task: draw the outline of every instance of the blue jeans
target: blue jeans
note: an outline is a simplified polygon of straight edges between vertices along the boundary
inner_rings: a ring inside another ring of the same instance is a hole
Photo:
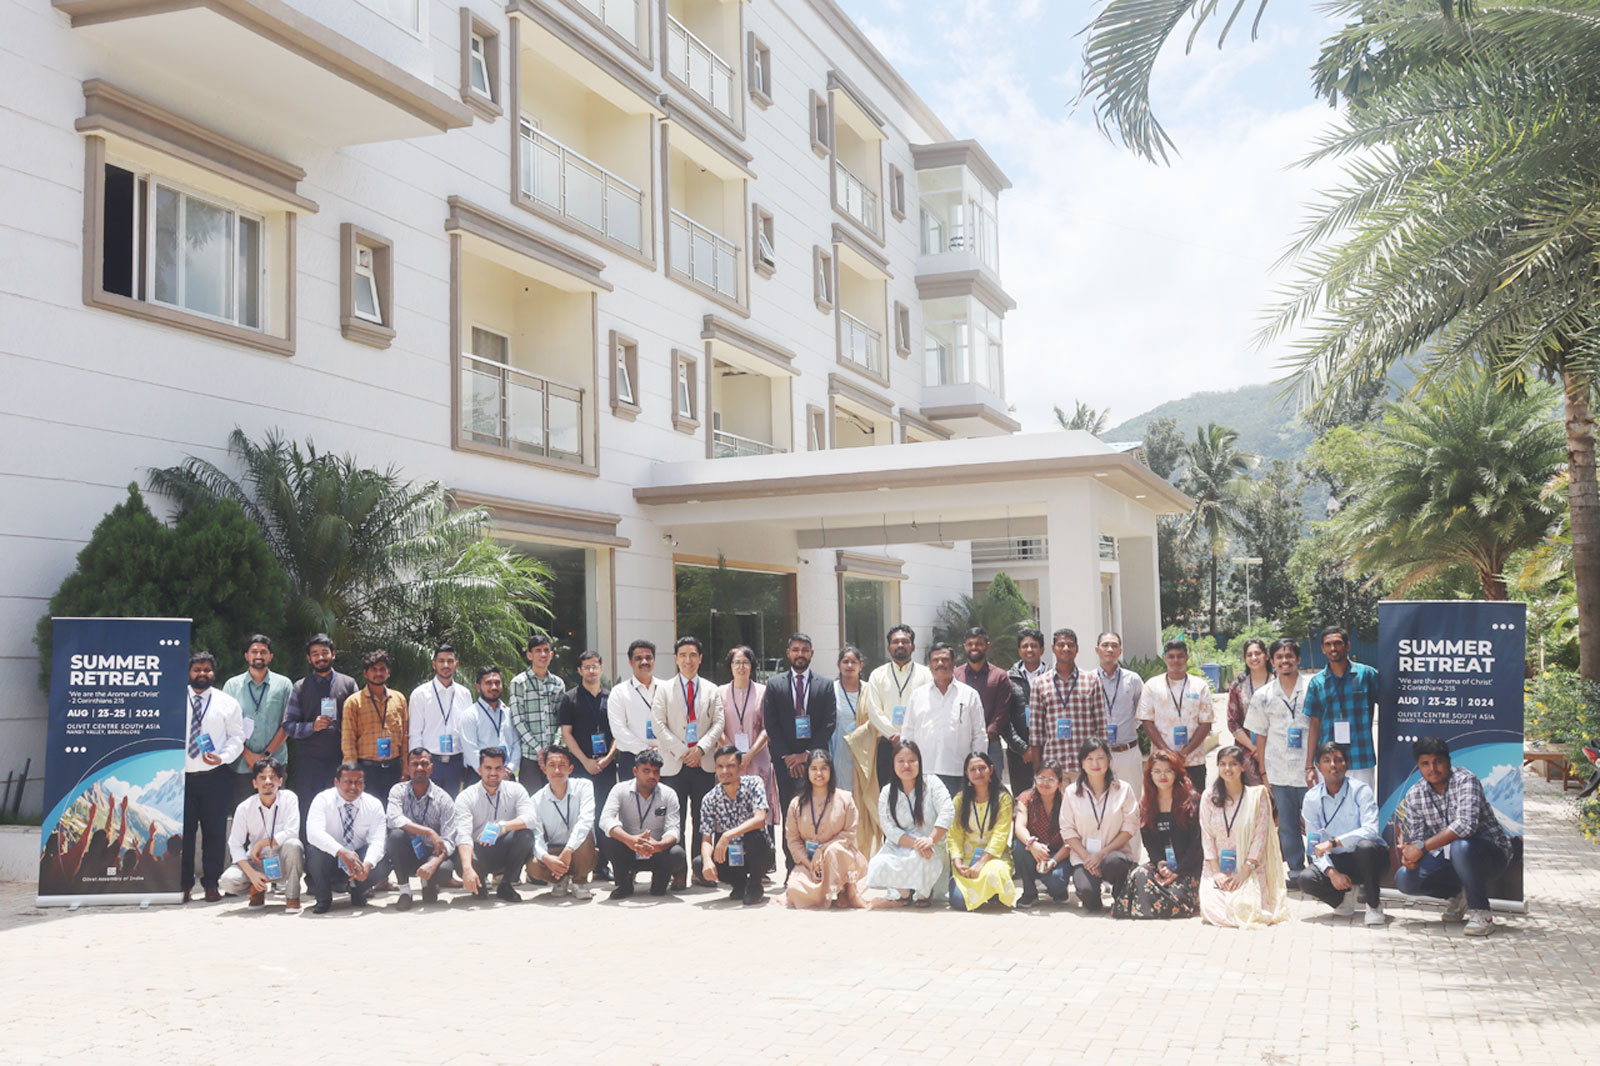
[[[1487,910],[1490,906],[1487,887],[1488,880],[1509,866],[1510,857],[1483,838],[1475,837],[1455,841],[1451,846],[1451,857],[1447,859],[1429,853],[1424,855],[1415,870],[1401,868],[1396,872],[1395,885],[1404,894],[1448,899],[1465,888],[1468,908],[1472,910]]]
[[[1022,880],[1024,895],[1031,897],[1038,896],[1040,883],[1052,899],[1057,902],[1066,902],[1069,893],[1068,866],[1058,866],[1048,874],[1039,874],[1034,856],[1020,842],[1014,840],[1012,846],[1014,865]]]
[[[1305,868],[1305,839],[1302,829],[1302,805],[1308,789],[1304,787],[1277,785],[1271,785],[1271,792],[1277,813],[1279,842],[1283,857],[1293,872],[1298,873]]]

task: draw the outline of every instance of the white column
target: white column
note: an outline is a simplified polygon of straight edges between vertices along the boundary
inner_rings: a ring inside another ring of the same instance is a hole
[[[1101,614],[1101,589],[1098,554],[1098,518],[1091,484],[1082,480],[1064,481],[1049,497],[1046,507],[1046,532],[1048,547],[1048,616],[1043,627],[1047,636],[1057,628],[1073,628],[1079,635],[1079,666],[1086,669],[1096,664],[1093,645]]]
[[[1122,633],[1125,652],[1134,655],[1160,655],[1161,609],[1157,550],[1158,537],[1121,537],[1119,550]]]

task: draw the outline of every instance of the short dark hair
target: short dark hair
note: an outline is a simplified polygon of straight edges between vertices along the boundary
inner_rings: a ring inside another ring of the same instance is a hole
[[[439,655],[447,653],[453,655],[458,655],[457,650],[451,645],[447,643],[442,643],[435,648],[432,658],[437,658]]]
[[[915,643],[915,633],[912,627],[903,623],[899,623],[891,627],[886,634],[885,641],[887,643],[892,640],[896,632],[904,632],[914,645]]]
[[[802,643],[814,646],[814,643],[808,634],[801,632],[796,632],[791,634],[786,642],[785,647],[791,646],[797,643]]]
[[[1315,750],[1315,758],[1318,762],[1322,756],[1330,754],[1338,754],[1348,763],[1348,754],[1343,746],[1334,741],[1320,742]]]
[[[490,746],[479,749],[478,755],[480,764],[485,759],[497,759],[504,763],[507,761],[507,753],[505,748],[500,746]]]
[[[208,651],[202,650],[192,653],[189,659],[189,664],[191,667],[198,663],[204,662],[210,664],[215,671],[216,667],[216,660],[213,654]]]
[[[1349,642],[1349,635],[1348,630],[1340,626],[1335,625],[1324,628],[1321,633],[1319,638],[1319,642],[1324,641],[1331,636],[1338,636],[1347,643]]]
[[[258,760],[251,773],[252,780],[260,775],[263,770],[271,771],[276,775],[280,782],[284,780],[286,775],[284,765],[274,757],[268,756]]]
[[[577,661],[580,666],[585,662],[591,659],[604,663],[602,657],[598,651],[591,649],[586,649],[579,654]]]
[[[753,673],[756,662],[756,655],[753,649],[747,645],[739,644],[729,649],[726,659],[726,665],[731,674],[734,659],[742,654],[749,660]]]
[[[1056,629],[1052,635],[1052,646],[1055,641],[1065,638],[1070,640],[1075,643],[1079,643],[1079,639],[1074,629],[1064,627]]]
[[[627,657],[631,662],[634,652],[640,649],[646,649],[654,656],[657,650],[655,644],[649,640],[641,639],[635,639],[628,645],[627,652]]]
[[[1022,641],[1029,638],[1033,639],[1043,648],[1046,642],[1042,630],[1036,627],[1030,626],[1019,627],[1017,640],[1019,648]]]
[[[1413,760],[1418,762],[1423,755],[1443,756],[1448,760],[1452,757],[1448,742],[1441,738],[1434,736],[1425,736],[1417,739],[1412,745]]]
[[[1269,660],[1273,658],[1279,650],[1290,650],[1298,660],[1301,656],[1301,648],[1299,642],[1289,637],[1281,637],[1273,642],[1267,650]]]
[[[1115,631],[1107,630],[1098,634],[1096,642],[1097,644],[1104,641],[1107,636],[1114,637],[1120,646],[1122,642],[1121,634]]]
[[[431,761],[432,752],[424,746],[419,746],[410,749],[408,752],[408,760],[422,754],[428,755]]]
[[[989,638],[986,630],[980,626],[975,626],[968,629],[963,636],[963,642],[967,639],[980,638],[988,642]]]
[[[549,636],[541,631],[536,630],[531,632],[526,641],[524,651],[526,652],[538,647],[548,645],[553,646]]]
[[[644,748],[634,758],[635,766],[642,765],[652,765],[660,769],[663,765],[663,759],[659,752],[652,748]]]
[[[259,643],[264,645],[270,653],[273,649],[273,643],[270,637],[264,634],[257,633],[252,635],[247,639],[244,651],[247,653],[252,646]]]
[[[713,760],[719,759],[724,756],[729,755],[734,755],[742,764],[742,752],[736,745],[730,744],[723,744],[716,749],[714,753]]]
[[[859,662],[865,663],[865,658],[860,649],[854,645],[846,642],[840,649],[837,662],[842,662],[847,655],[854,655]]]
[[[336,767],[335,780],[346,773],[352,772],[364,775],[364,770],[358,761],[352,760],[345,760]]]
[[[545,749],[544,754],[546,761],[551,756],[559,755],[565,759],[570,766],[576,766],[576,761],[571,752],[567,747],[562,744],[558,743],[549,746]]]
[[[1178,638],[1174,638],[1165,642],[1163,646],[1163,656],[1167,652],[1178,650],[1182,650],[1187,655],[1189,650],[1187,643],[1184,639]]]
[[[702,655],[704,654],[704,647],[702,642],[698,637],[690,635],[678,637],[674,645],[674,656],[681,649],[686,646],[693,647],[696,652]]]
[[[927,659],[930,665],[934,656],[941,651],[950,653],[953,662],[954,659],[954,649],[948,642],[942,641],[935,641],[930,647],[927,653]]]
[[[362,668],[363,673],[375,666],[381,664],[387,666],[391,666],[389,655],[385,649],[375,649],[364,654],[362,660]]]
[[[476,681],[481,683],[486,676],[493,675],[502,675],[502,671],[499,667],[492,664],[486,664],[479,667],[476,673]]]
[[[311,649],[319,645],[326,646],[332,652],[334,649],[334,644],[331,638],[328,634],[320,632],[312,635],[306,642],[305,647],[305,654],[309,655]]]

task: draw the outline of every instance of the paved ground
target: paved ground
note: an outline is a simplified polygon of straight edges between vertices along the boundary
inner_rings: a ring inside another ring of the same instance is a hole
[[[1424,1063],[1469,1064],[1576,1061],[1589,1056],[1600,1031],[1594,999],[1600,984],[1600,850],[1582,841],[1557,789],[1528,774],[1529,915],[1508,917],[1489,940],[1467,940],[1432,909],[1393,907],[1390,926],[1378,932],[1292,895],[1293,921],[1257,933],[1214,929],[1199,922],[1125,923],[1045,906],[1029,913],[966,915],[945,911],[795,913],[771,905],[745,910],[706,890],[663,901],[476,903],[386,913],[388,900],[362,914],[339,909],[325,918],[245,911],[239,902],[152,910],[37,911],[27,884],[0,887],[0,960],[7,972],[0,1059],[4,1063],[376,1063],[967,1063],[980,1056],[1011,1066],[1039,1063]]]

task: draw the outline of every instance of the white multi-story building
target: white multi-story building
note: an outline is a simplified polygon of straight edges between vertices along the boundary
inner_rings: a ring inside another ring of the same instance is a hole
[[[196,455],[219,461],[235,426],[257,439],[269,429],[450,486],[461,503],[488,506],[502,535],[549,562],[556,576],[556,632],[563,645],[599,647],[613,666],[633,636],[668,642],[677,631],[748,640],[772,663],[795,625],[812,632],[823,664],[846,638],[881,656],[883,630],[902,618],[925,633],[939,604],[972,589],[972,539],[1047,538],[1052,547],[1038,589],[1047,625],[1121,626],[1131,650],[1152,651],[1160,628],[1153,520],[1185,501],[1136,461],[1080,433],[1021,436],[1007,411],[997,199],[1010,183],[977,143],[955,138],[831,0],[518,0],[457,6],[430,0],[44,0],[0,13],[3,40],[0,356],[5,370],[0,648],[9,699],[0,711],[0,751],[13,761],[42,754],[45,706],[36,689],[32,626],[97,521],[145,471]],[[1100,557],[1103,536],[1121,545],[1111,571]],[[720,559],[732,576],[706,580]]]

